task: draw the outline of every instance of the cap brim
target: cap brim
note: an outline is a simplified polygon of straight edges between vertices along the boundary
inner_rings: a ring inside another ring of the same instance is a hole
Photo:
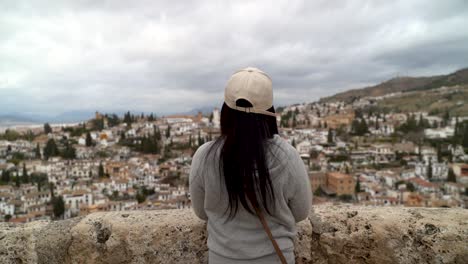
[[[225,102],[230,108],[235,110],[244,112],[249,113],[253,113],[266,115],[274,117],[277,117],[277,114],[275,113],[270,112],[265,110],[257,109],[256,109],[252,107],[246,107],[232,106]]]

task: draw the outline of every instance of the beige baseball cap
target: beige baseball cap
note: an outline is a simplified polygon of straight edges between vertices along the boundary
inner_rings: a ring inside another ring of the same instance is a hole
[[[254,67],[247,67],[236,72],[231,76],[227,83],[225,90],[225,101],[226,105],[235,110],[272,116],[276,116],[276,114],[268,111],[267,110],[273,106],[273,95],[271,78],[264,72]],[[236,105],[236,101],[240,99],[244,99],[248,101],[252,104],[252,107],[240,107]]]

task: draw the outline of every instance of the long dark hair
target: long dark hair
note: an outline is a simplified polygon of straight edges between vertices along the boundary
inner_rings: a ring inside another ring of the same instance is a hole
[[[208,153],[220,147],[221,149],[219,159],[219,173],[227,191],[229,204],[226,208],[225,214],[229,211],[229,215],[228,219],[232,219],[237,213],[240,203],[247,212],[254,214],[254,209],[263,207],[267,213],[271,215],[274,208],[270,207],[275,204],[269,201],[274,201],[275,195],[266,160],[266,139],[272,138],[274,134],[278,134],[278,129],[275,117],[260,114],[248,113],[232,109],[224,103],[221,110],[220,124],[221,128],[221,136],[214,143]],[[252,107],[251,103],[243,99],[239,99],[235,104],[240,107]],[[268,111],[275,113],[273,105]]]

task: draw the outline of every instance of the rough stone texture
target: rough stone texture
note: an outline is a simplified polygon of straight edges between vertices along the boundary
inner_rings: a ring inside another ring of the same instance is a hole
[[[335,206],[324,207],[318,205],[309,216],[313,228],[312,239],[312,263],[463,263],[468,263],[468,210],[464,209],[432,208],[371,207]]]
[[[16,224],[4,223],[0,224],[0,263],[113,263],[207,263],[206,226],[202,221],[197,219],[190,210],[168,210],[166,211],[142,211],[102,212],[68,220],[52,222],[40,221],[24,224]],[[468,263],[468,209],[444,209],[380,207],[328,206],[315,206],[308,219],[298,224],[298,233],[295,246],[296,263]]]

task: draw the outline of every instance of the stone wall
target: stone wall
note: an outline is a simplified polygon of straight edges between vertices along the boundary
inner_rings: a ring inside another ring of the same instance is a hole
[[[26,224],[16,224],[4,223],[0,224],[0,262],[5,264],[14,263],[106,263],[110,264],[127,263],[207,263],[206,228],[204,222],[198,220],[190,210],[168,210],[166,211],[142,211],[102,212],[67,220],[51,222],[39,221]],[[296,240],[296,263],[464,263],[468,263],[468,209],[383,207],[327,206],[315,206],[308,219],[298,224],[298,234]]]

